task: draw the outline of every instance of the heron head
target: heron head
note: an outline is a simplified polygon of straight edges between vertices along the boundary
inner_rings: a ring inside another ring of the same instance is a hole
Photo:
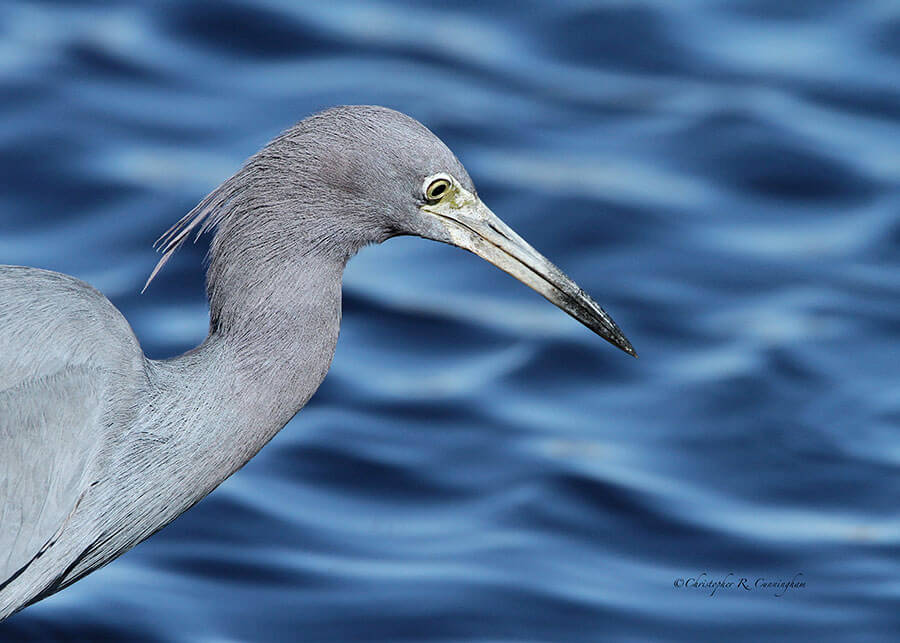
[[[570,278],[511,229],[481,201],[470,177],[455,155],[430,131],[413,118],[385,109],[390,136],[378,144],[378,151],[370,154],[384,159],[376,168],[379,178],[369,177],[368,184],[381,182],[383,190],[375,202],[382,205],[382,216],[387,218],[386,226],[391,230],[389,236],[405,234],[418,236],[450,244],[472,252],[506,272],[533,289],[616,347],[636,357],[633,347],[610,316]]]

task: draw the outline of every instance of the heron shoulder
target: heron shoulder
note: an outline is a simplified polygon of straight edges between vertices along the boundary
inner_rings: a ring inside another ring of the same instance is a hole
[[[88,284],[68,275],[34,268],[14,266],[0,266],[0,391],[19,385],[24,381],[52,376],[67,368],[97,368],[123,374],[130,374],[143,369],[144,356],[129,323],[104,295]]]

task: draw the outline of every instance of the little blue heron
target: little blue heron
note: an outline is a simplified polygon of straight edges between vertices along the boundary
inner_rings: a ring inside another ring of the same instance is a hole
[[[308,401],[324,378],[334,354],[340,322],[342,273],[347,262],[361,247],[400,235],[415,235],[468,249],[520,280],[611,343],[633,356],[634,349],[610,317],[576,284],[501,221],[480,201],[469,175],[451,151],[421,123],[396,111],[376,106],[342,106],[310,116],[275,138],[159,239],[164,252],[147,285],[188,236],[214,229],[207,278],[210,319],[208,335],[201,345],[180,356],[160,361],[147,359],[125,318],[99,291],[68,275],[26,267],[0,266],[0,619],[56,592],[124,553],[190,508],[255,455]]]

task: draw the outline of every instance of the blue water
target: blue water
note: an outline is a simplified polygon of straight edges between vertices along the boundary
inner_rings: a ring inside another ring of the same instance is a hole
[[[417,239],[397,239],[362,252],[347,268],[342,335],[331,372],[312,402],[246,467],[177,521],[112,564],[0,625],[2,640],[317,641],[644,641],[899,640],[900,619],[900,4],[894,0],[717,2],[712,0],[583,3],[365,2],[45,3],[0,4],[0,263],[33,265],[76,275],[100,288],[129,318],[149,357],[170,357],[201,342],[207,322],[202,270],[205,242],[181,250],[145,295],[137,294],[156,260],[152,241],[272,136],[310,112],[339,103],[378,103],[406,111],[431,127],[462,158],[487,205],[584,286],[615,317],[642,357],[631,360],[499,270],[462,251]],[[757,578],[806,583],[783,592],[756,586]],[[714,591],[676,583],[693,578],[733,583]]]

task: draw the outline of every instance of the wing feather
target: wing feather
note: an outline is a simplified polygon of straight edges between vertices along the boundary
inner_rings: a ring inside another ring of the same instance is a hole
[[[96,384],[100,378],[97,372],[85,367],[64,368],[52,375],[23,382],[18,386],[0,392],[0,493],[0,583],[18,571],[35,556],[62,526],[89,482],[90,459],[96,451],[102,407]]]
[[[41,558],[41,565],[50,564],[44,554],[60,535],[90,485],[98,453],[108,439],[107,414],[112,387],[140,369],[143,357],[136,339],[124,318],[101,293],[79,280],[57,273],[24,267],[0,266],[0,613],[8,596],[3,596],[3,587]]]

